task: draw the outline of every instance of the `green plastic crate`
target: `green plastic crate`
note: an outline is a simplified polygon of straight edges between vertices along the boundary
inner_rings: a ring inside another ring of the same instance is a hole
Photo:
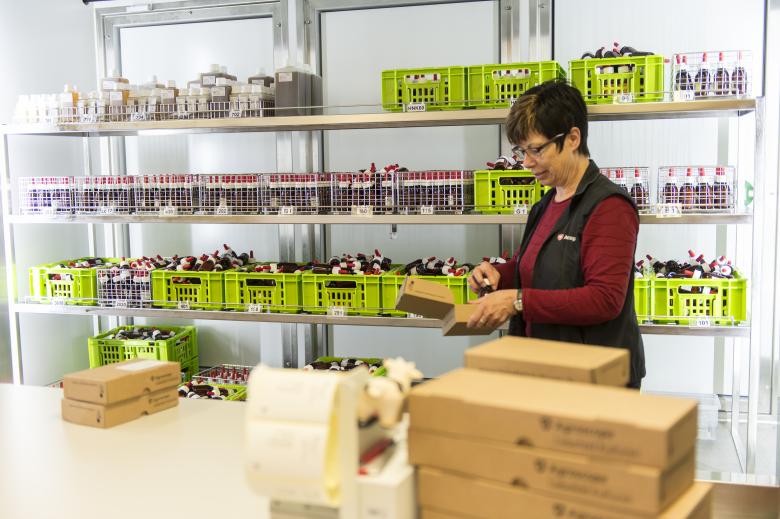
[[[374,364],[378,363],[383,362],[383,359],[377,358],[369,358],[353,357],[349,356],[345,357],[323,356],[316,359],[312,362],[325,362],[329,363],[334,362],[340,362],[346,358],[352,358],[363,361],[368,364]],[[371,376],[387,376],[387,368],[383,365],[375,371]]]
[[[573,60],[569,62],[569,78],[571,82],[583,94],[586,104],[607,104],[615,102],[615,97],[624,94],[633,94],[633,102],[641,102],[662,101],[664,96],[664,57],[657,55],[647,56]],[[604,67],[614,67],[623,65],[633,66],[631,72],[607,73],[597,73],[597,69]]]
[[[88,258],[80,258],[75,260],[65,260],[58,262],[43,264],[29,268],[30,290],[31,297],[42,302],[49,302],[54,298],[63,299],[66,305],[96,305],[98,296],[96,269],[105,267],[81,268],[61,268],[56,265],[76,261],[82,261]],[[51,279],[57,275],[70,275],[73,280],[59,280]],[[101,258],[106,262],[117,263],[122,260],[116,258]]]
[[[246,401],[247,397],[247,388],[245,387],[238,390],[234,393],[224,398],[225,401],[242,401],[240,402]]]
[[[686,279],[652,278],[650,285],[650,307],[652,320],[657,323],[673,323],[688,325],[697,318],[709,318],[710,323],[716,325],[729,325],[745,322],[747,315],[747,280],[736,273],[734,279]],[[717,288],[717,293],[703,294],[693,294],[680,290],[681,287],[702,287]]]
[[[403,111],[411,103],[424,103],[427,110],[455,110],[467,108],[467,68],[461,66],[388,70],[382,72],[382,98],[383,108],[388,111],[398,112]]]
[[[490,214],[514,214],[516,206],[526,206],[528,212],[534,204],[540,200],[542,187],[534,178],[532,173],[527,170],[482,170],[474,172],[474,183],[475,211]],[[502,184],[502,179],[521,178],[531,179],[533,183],[522,185]]]
[[[181,378],[182,383],[190,381],[194,375],[198,373],[200,369],[199,365],[199,361],[197,357],[186,362],[180,362]]]
[[[315,274],[311,272],[304,272],[301,277],[304,311],[317,314],[323,314],[328,313],[330,308],[345,308],[348,315],[355,315],[376,316],[381,314],[380,278],[383,276],[371,275],[324,274]],[[346,288],[333,287],[332,282],[351,282],[354,286]]]
[[[88,344],[90,368],[92,368],[136,358],[170,361],[185,363],[193,360],[197,361],[198,353],[196,328],[192,326],[178,327],[156,326],[154,327],[164,331],[175,331],[176,335],[170,339],[153,341],[136,339],[132,340],[110,339],[106,337],[120,331],[143,328],[150,328],[150,326],[121,326],[88,339]]]
[[[635,311],[639,322],[644,322],[650,319],[649,307],[650,303],[650,279],[645,277],[646,278],[634,278],[634,295]]]
[[[263,311],[268,311],[276,313],[301,313],[301,273],[270,273],[226,271],[224,275],[225,291],[225,302],[228,309],[234,309],[242,311],[248,310],[250,304],[261,305]]]
[[[403,317],[409,315],[405,312],[395,310],[395,306],[398,295],[406,277],[411,277],[416,279],[420,279],[446,285],[453,294],[455,304],[461,304],[466,303],[469,299],[468,276],[446,276],[418,275],[408,276],[399,273],[402,267],[398,267],[381,276],[382,291],[382,301],[383,313],[389,315]]]
[[[219,310],[224,308],[224,272],[201,272],[154,270],[152,274],[152,306],[166,308],[174,308],[181,307],[180,303],[188,303],[191,309]],[[180,282],[183,280],[190,280],[186,283]]]
[[[544,82],[558,78],[565,79],[567,74],[562,67],[554,61],[480,65],[467,67],[468,71],[468,78],[469,106],[475,106],[479,108],[505,108],[529,89]],[[525,77],[517,77],[521,75]]]

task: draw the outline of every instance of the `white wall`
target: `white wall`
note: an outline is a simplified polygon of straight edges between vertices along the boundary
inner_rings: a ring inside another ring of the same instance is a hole
[[[0,2],[0,65],[4,78],[0,85],[0,122],[10,122],[17,96],[21,94],[60,92],[65,81],[76,84],[81,88],[94,89],[96,84],[91,9],[78,2],[64,2],[57,0],[39,0],[35,2]],[[91,321],[84,317],[28,316],[21,317],[21,328],[24,339],[24,361],[26,382],[40,384],[57,380],[63,373],[87,367],[86,337],[90,334]],[[79,226],[28,225],[16,227],[17,275],[20,296],[28,293],[26,268],[33,264],[84,254],[87,249],[86,228]],[[11,137],[9,146],[12,177],[40,175],[76,175],[83,169],[80,139]],[[0,322],[0,381],[9,376],[5,361],[8,357],[5,298],[3,293],[2,318]]]
[[[754,86],[761,83],[763,2],[756,0],[738,3],[719,0],[703,4],[657,0],[651,3],[635,1],[617,3],[606,0],[579,1],[575,0],[556,0],[554,58],[562,64],[614,41],[667,56],[677,52],[712,50],[748,49],[753,51]],[[739,167],[739,190],[745,180],[752,180],[753,169],[752,144],[752,115],[720,124],[716,119],[591,123],[589,144],[593,158],[601,166],[649,166],[653,172],[660,165],[713,164],[727,162]],[[730,392],[730,348],[722,352],[714,339],[667,336],[645,336],[648,375],[642,387],[651,390],[701,393]],[[642,226],[638,243],[638,257],[650,252],[655,257],[683,257],[689,247],[710,257],[725,253],[736,258],[738,266],[749,269],[751,244],[746,240],[749,228],[716,230],[716,226],[678,226]],[[716,366],[715,357],[726,354],[725,366]]]

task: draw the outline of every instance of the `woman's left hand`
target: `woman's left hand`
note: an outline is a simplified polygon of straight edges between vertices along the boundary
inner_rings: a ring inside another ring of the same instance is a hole
[[[478,305],[478,307],[471,316],[467,325],[469,328],[480,327],[484,327],[497,328],[515,314],[514,302],[517,297],[517,291],[513,289],[501,290],[486,295],[474,301],[470,301],[470,304]]]

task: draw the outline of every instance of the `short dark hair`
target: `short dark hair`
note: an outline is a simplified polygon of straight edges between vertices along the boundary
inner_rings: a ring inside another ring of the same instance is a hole
[[[588,125],[586,105],[580,92],[563,79],[556,79],[538,85],[528,90],[519,97],[511,109],[505,124],[507,137],[512,144],[517,144],[526,139],[529,133],[536,132],[550,139],[561,133],[568,133],[574,126],[579,129],[581,137],[580,144],[577,150],[579,154],[589,157],[590,155],[587,143]],[[564,147],[561,139],[555,142],[559,151]]]

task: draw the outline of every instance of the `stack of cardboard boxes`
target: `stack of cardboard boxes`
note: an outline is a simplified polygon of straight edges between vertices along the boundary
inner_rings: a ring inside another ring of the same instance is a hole
[[[466,367],[414,388],[409,399],[410,418],[409,445],[410,462],[418,466],[418,501],[424,519],[462,518],[605,519],[648,518],[698,519],[710,517],[710,485],[694,482],[697,417],[695,401],[643,395],[623,387],[628,381],[628,353],[624,350],[506,337],[466,352]]]
[[[177,387],[181,379],[179,363],[154,360],[135,359],[66,375],[63,381],[62,417],[65,421],[102,428],[107,428],[176,406],[179,400]]]

